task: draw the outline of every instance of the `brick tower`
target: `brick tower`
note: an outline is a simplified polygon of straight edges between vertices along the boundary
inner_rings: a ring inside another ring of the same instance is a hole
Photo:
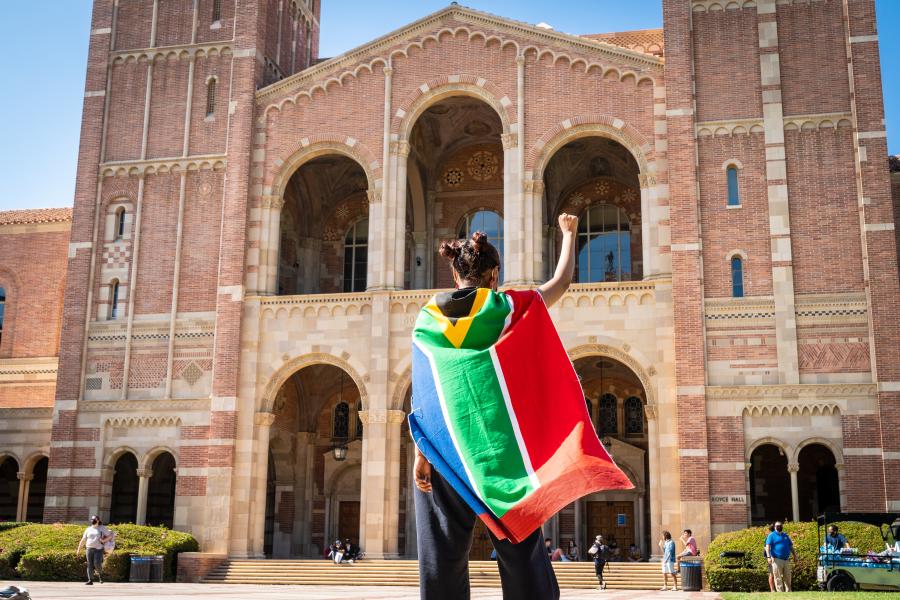
[[[111,485],[111,465],[97,465],[93,449],[99,437],[102,414],[85,414],[83,399],[101,389],[140,416],[165,404],[182,422],[204,395],[211,399],[197,414],[197,423],[181,427],[179,444],[184,445],[177,494],[192,497],[189,509],[176,517],[175,527],[216,515],[205,541],[215,548],[228,542],[215,534],[228,531],[228,506],[207,506],[207,489],[228,490],[234,455],[236,388],[245,240],[255,90],[317,62],[320,0],[95,0],[93,10],[63,324],[45,518],[49,522],[85,519],[90,496]],[[195,389],[181,391],[172,374],[188,370]],[[146,486],[146,465],[139,485]]]

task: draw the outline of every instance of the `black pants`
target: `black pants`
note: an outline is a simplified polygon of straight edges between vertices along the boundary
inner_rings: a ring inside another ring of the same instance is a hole
[[[600,584],[603,584],[603,572],[606,562],[594,559],[595,568],[595,572]]]
[[[468,557],[472,542],[476,516],[471,509],[436,471],[432,469],[432,492],[426,494],[415,488],[415,501],[421,600],[467,600],[470,596]],[[557,600],[560,594],[558,585],[542,539],[541,530],[537,529],[521,543],[513,544],[506,540],[500,540],[490,534],[496,552],[504,600]]]
[[[87,548],[87,575],[88,581],[92,581],[93,575],[92,571],[96,569],[98,580],[102,580],[102,574],[104,551],[103,549]]]

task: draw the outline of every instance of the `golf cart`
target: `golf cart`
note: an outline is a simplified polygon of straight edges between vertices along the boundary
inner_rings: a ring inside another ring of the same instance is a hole
[[[900,512],[893,513],[825,513],[817,518],[819,547],[817,569],[817,580],[820,588],[830,591],[879,590],[900,592],[900,531]],[[836,549],[825,543],[825,535],[828,525],[841,522],[859,522],[879,527],[886,549],[878,553],[861,549],[847,548]]]

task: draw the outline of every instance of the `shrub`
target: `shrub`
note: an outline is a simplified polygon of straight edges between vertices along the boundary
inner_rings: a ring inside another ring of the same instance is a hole
[[[83,525],[59,524],[46,525],[26,524],[0,532],[0,577],[9,578],[16,576],[34,580],[79,580],[85,578],[86,562],[84,552],[76,554],[75,550],[84,530]],[[123,524],[110,526],[111,530],[116,532],[116,550],[107,556],[104,565],[104,577],[110,581],[128,581],[129,554],[164,555],[164,578],[168,581],[174,580],[177,556],[179,552],[198,550],[198,542],[189,534],[164,528]]]
[[[764,527],[754,527],[721,534],[715,538],[709,546],[705,560],[706,575],[710,587],[717,591],[768,591],[768,573],[767,562],[764,556],[764,540],[769,531]],[[816,522],[787,522],[784,530],[791,536],[798,559],[792,566],[792,590],[797,591],[817,589],[816,572],[819,543]],[[883,550],[884,545],[879,528],[865,524],[848,522],[839,524],[841,532],[846,536],[852,547],[858,548],[860,552]],[[742,551],[746,553],[746,562],[741,568],[731,569],[726,567],[734,562],[719,557],[722,551]]]
[[[4,531],[25,525],[30,524],[26,522],[6,521],[0,521],[0,532]]]

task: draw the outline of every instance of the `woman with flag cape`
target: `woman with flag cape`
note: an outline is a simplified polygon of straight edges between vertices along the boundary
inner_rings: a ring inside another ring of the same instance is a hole
[[[420,312],[413,334],[413,397],[409,425],[416,447],[414,478],[421,598],[425,600],[465,600],[469,598],[468,558],[476,517],[486,525],[496,550],[504,598],[520,600],[558,599],[560,591],[543,543],[540,526],[555,513],[583,495],[606,489],[629,489],[633,486],[603,448],[590,421],[579,380],[546,309],[560,299],[570,285],[574,271],[578,218],[564,214],[558,218],[563,235],[561,256],[552,279],[535,290],[498,291],[500,256],[481,231],[469,239],[441,243],[440,254],[450,262],[457,290],[436,294]]]

